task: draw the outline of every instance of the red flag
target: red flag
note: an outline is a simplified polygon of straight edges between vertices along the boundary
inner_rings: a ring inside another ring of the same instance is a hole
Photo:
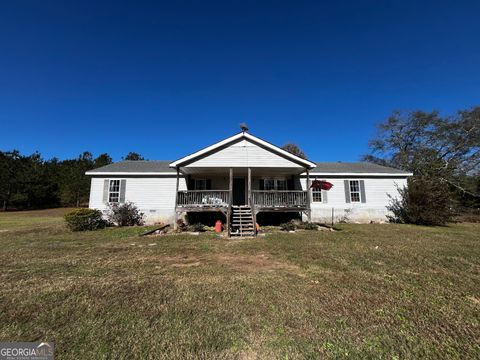
[[[325,190],[330,190],[333,186],[333,184],[329,182],[322,180],[314,180],[312,183],[311,187],[313,188]]]

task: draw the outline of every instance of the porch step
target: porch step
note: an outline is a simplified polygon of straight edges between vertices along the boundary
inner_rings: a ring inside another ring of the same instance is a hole
[[[230,233],[231,236],[237,236],[241,237],[248,236],[255,236],[255,228],[254,224],[252,211],[249,206],[232,206],[232,229]]]

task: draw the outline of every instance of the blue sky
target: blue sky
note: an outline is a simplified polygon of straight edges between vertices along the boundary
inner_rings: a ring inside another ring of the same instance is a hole
[[[239,131],[238,123],[247,122],[252,133],[278,145],[290,142],[298,143],[313,161],[355,161],[368,150],[367,142],[375,134],[375,124],[383,120],[394,110],[435,109],[447,114],[480,104],[480,1],[257,1],[52,1],[39,1],[1,1],[0,7],[0,150],[18,149],[28,154],[38,149],[45,157],[70,158],[87,149],[96,155],[106,151],[117,161],[129,151],[136,151],[151,159],[175,159]]]

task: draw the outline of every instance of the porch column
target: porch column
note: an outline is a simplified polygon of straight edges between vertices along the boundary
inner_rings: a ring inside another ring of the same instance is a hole
[[[251,206],[252,206],[252,195],[251,190],[252,192],[251,175],[251,169],[249,166],[248,171],[248,205]]]
[[[176,183],[175,202],[175,208],[174,225],[174,229],[177,230],[178,224],[177,226],[178,216],[177,207],[178,203],[178,199],[179,183],[179,168],[177,165],[176,170]]]
[[[228,202],[227,219],[226,225],[227,227],[227,236],[230,236],[230,230],[231,212],[232,204],[233,198],[232,200],[233,190],[233,170],[231,167],[229,170],[229,198]]]
[[[307,198],[307,216],[308,222],[311,222],[311,203],[310,196],[311,194],[310,185],[311,187],[310,182],[309,170],[310,169],[306,168],[307,179],[306,180]]]

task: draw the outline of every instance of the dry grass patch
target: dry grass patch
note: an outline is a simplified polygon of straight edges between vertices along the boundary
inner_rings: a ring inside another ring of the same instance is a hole
[[[431,228],[400,225],[342,225],[342,231],[269,234],[265,237],[232,242],[207,233],[199,236],[180,235],[144,238],[138,236],[145,228],[107,229],[95,232],[71,233],[65,230],[58,216],[46,222],[39,216],[12,218],[9,213],[7,232],[0,233],[0,340],[56,340],[57,359],[96,358],[161,358],[178,359],[199,358],[238,359],[265,358],[477,358],[480,353],[479,343],[480,255],[479,239],[480,225],[464,224],[441,228]],[[4,225],[4,214],[0,214],[0,227]]]

